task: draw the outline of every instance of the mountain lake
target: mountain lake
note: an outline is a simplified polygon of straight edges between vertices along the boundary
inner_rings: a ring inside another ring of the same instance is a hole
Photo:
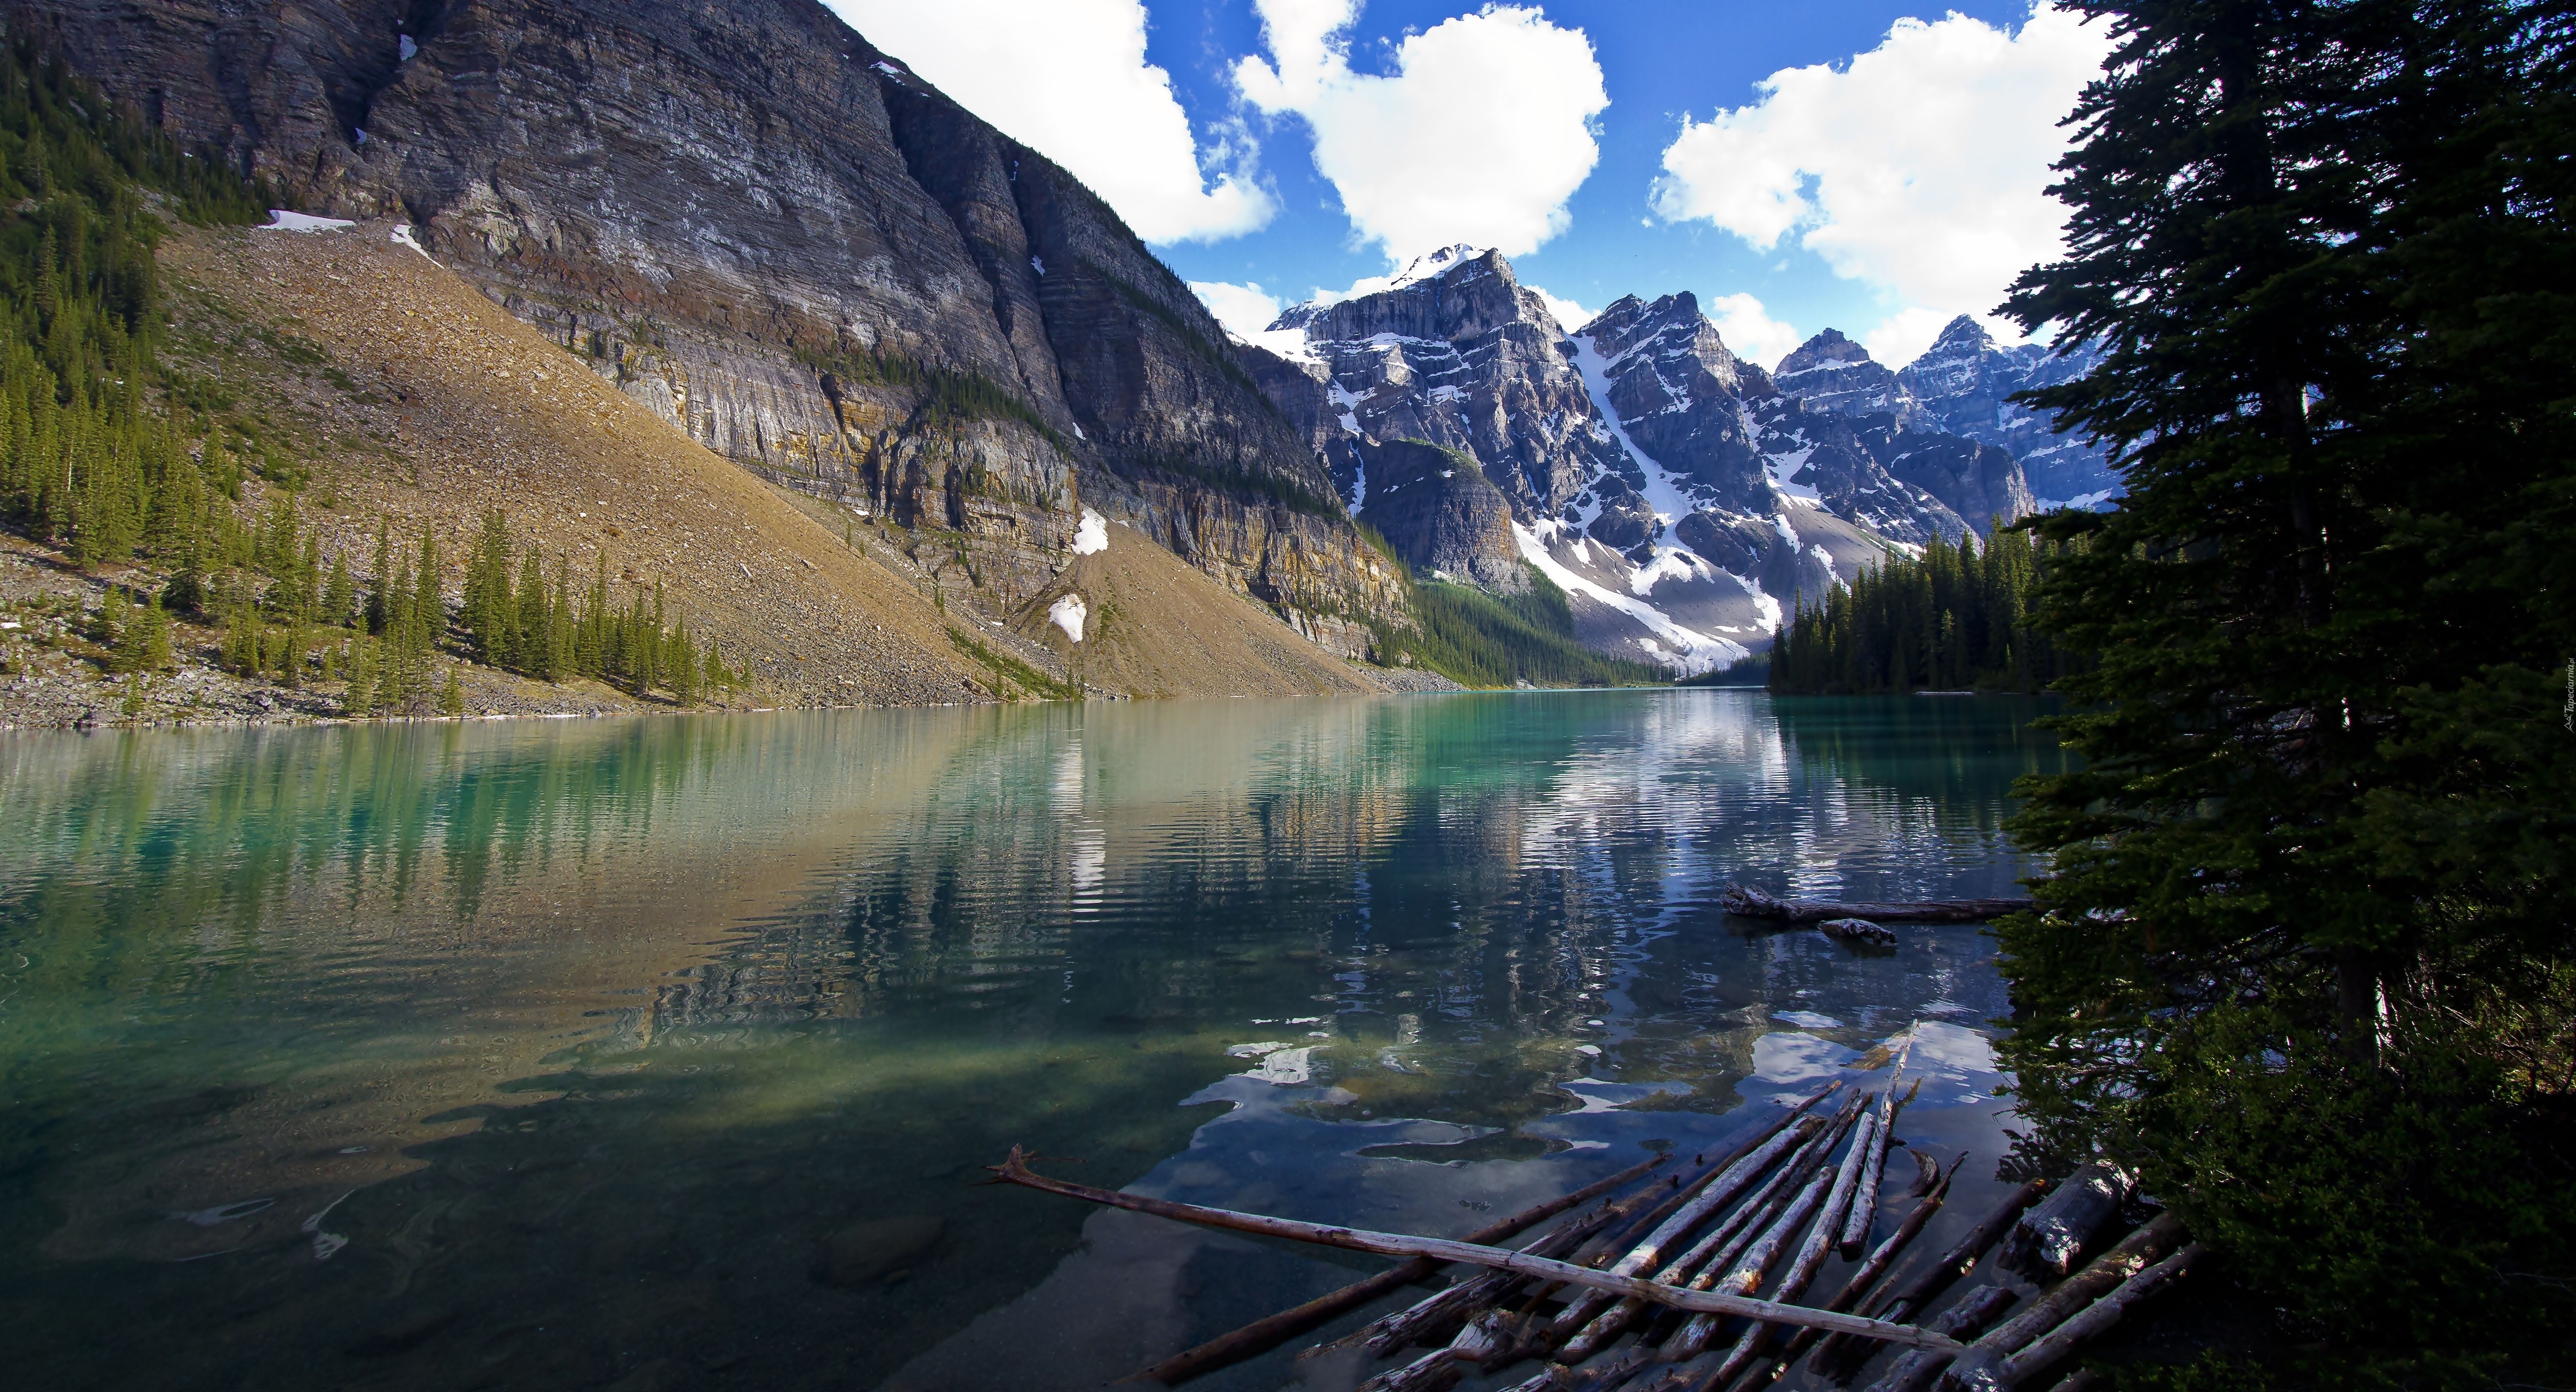
[[[2062,767],[2029,702],[1976,696],[1783,700],[1735,689],[1190,702],[15,736],[0,741],[0,1317],[12,1385],[34,1388],[882,1388],[916,1392],[1087,1388],[1388,1264],[978,1183],[1016,1142],[1062,1178],[1287,1217],[1454,1236],[1669,1148],[1709,1150],[1834,1078],[1878,1086],[1864,1054],[1913,1028],[1903,1142],[1970,1161],[1924,1244],[1944,1242],[2002,1195],[2011,1120],[1989,1046],[2008,1004],[1979,928],[1907,924],[1894,951],[1724,915],[1725,885],[1855,899],[2008,895],[2031,869],[2001,832],[2014,777]],[[1298,1361],[1307,1339],[1191,1386],[1346,1389],[1383,1367],[1356,1350]],[[1915,1169],[1891,1156],[1888,1210]]]

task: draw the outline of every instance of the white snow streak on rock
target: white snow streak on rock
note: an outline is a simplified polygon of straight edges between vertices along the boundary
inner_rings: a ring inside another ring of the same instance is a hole
[[[418,242],[414,237],[412,224],[399,224],[393,228],[390,239],[395,243],[408,247],[425,258],[435,261]]]
[[[1580,594],[1629,616],[1678,650],[1670,656],[1671,663],[1687,676],[1739,660],[1751,650],[1733,641],[1685,628],[1650,603],[1599,585],[1556,560],[1539,535],[1516,521],[1511,529],[1522,554],[1563,591]]]
[[[1080,520],[1071,549],[1074,555],[1089,555],[1104,551],[1108,544],[1105,519],[1094,510],[1086,507],[1081,510]]]
[[[1082,641],[1088,608],[1079,594],[1067,594],[1058,598],[1047,611],[1047,619],[1066,633],[1070,641],[1078,644]]]
[[[355,221],[314,216],[281,209],[271,209],[272,221],[259,230],[280,230],[306,232],[334,232],[353,226]]]

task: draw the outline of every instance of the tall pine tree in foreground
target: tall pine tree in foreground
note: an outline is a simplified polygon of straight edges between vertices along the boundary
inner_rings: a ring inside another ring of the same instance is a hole
[[[2032,398],[2120,449],[2129,493],[2115,513],[2052,517],[2043,532],[2068,544],[2040,590],[2043,622],[2092,663],[2062,683],[2081,705],[2059,725],[2084,770],[2035,782],[2015,830],[2053,858],[2040,907],[2000,931],[2018,1014],[2006,1048],[2027,1114],[2059,1155],[2099,1146],[2133,1159],[2281,1320],[2278,1349],[2219,1378],[2318,1386],[2570,1385],[2576,1320],[2576,885],[2576,714],[2565,708],[2576,649],[2576,94],[2569,4],[2224,2],[2073,6],[2109,22],[2118,48],[2072,118],[2080,133],[2058,191],[2073,207],[2069,259],[2026,274],[2009,312],[2106,350],[2096,373]]]

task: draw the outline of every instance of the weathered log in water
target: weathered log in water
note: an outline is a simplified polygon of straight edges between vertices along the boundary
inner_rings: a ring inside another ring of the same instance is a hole
[[[2019,1222],[2004,1243],[1997,1258],[2004,1267],[2043,1280],[2064,1278],[2073,1268],[2084,1247],[2114,1219],[2136,1189],[2136,1175],[2110,1159],[2097,1159],[2066,1180],[2042,1203]]]
[[[1811,1177],[1801,1181],[1795,1195],[1782,1201],[1779,1212],[1712,1285],[1717,1292],[1747,1295],[1758,1289],[1792,1237],[1812,1220],[1830,1224],[1838,1216],[1826,1211],[1829,1202],[1847,1196],[1846,1179],[1856,1180],[1856,1167],[1849,1161],[1829,1173],[1824,1164],[1841,1135],[1829,1136],[1805,1162]],[[1696,1313],[1666,1341],[1659,1356],[1663,1362],[1679,1362],[1698,1356],[1708,1346],[1723,1321],[1716,1313]],[[1864,1130],[1876,1119],[1861,1097],[1857,1124]],[[1863,1143],[1855,1135],[1854,1152]],[[1705,1277],[1694,1280],[1694,1287],[1705,1283]]]
[[[2010,1306],[2018,1296],[2007,1286],[1987,1286],[1968,1295],[1958,1304],[1934,1321],[1933,1327],[1958,1337],[1971,1337]],[[1921,1392],[1951,1363],[1951,1354],[1916,1349],[1900,1357],[1866,1392]]]
[[[1957,1342],[1922,1328],[1720,1293],[1682,1290],[1526,1253],[1460,1241],[1381,1232],[1232,1211],[1131,1194],[1039,1175],[1027,1169],[1025,1149],[1015,1145],[1003,1163],[990,1167],[1001,1182],[1190,1223],[1350,1250],[1405,1257],[1424,1256],[1643,1298],[1689,1312],[1739,1316],[1820,1327],[1907,1347],[1958,1348]]]
[[[1838,917],[1822,921],[1818,926],[1824,934],[1839,941],[1862,946],[1895,947],[1899,940],[1895,931],[1867,919],[1855,917]]]
[[[1997,1366],[1992,1383],[1971,1384],[1977,1387],[1990,1386],[2007,1390],[2019,1387],[2071,1354],[2078,1345],[2098,1336],[2119,1322],[2130,1308],[2180,1279],[2208,1253],[2205,1244],[2194,1243],[2141,1271],[2048,1334],[2026,1346]]]
[[[1656,1277],[1659,1282],[1695,1290],[1709,1290],[1744,1254],[1791,1201],[1796,1190],[1815,1175],[1838,1142],[1865,1098],[1856,1098],[1788,1160],[1775,1175],[1732,1214]],[[1555,1355],[1559,1363],[1576,1364],[1607,1347],[1636,1320],[1651,1313],[1644,1301],[1623,1302],[1591,1323]]]
[[[1757,889],[1730,884],[1719,899],[1724,910],[1737,916],[1800,923],[1849,918],[1885,922],[1978,922],[2033,908],[2033,901],[2026,899],[1966,899],[1881,903],[1854,903],[1776,898]]]
[[[1911,1317],[1957,1280],[1966,1275],[2031,1205],[2039,1201],[2049,1185],[2045,1179],[2032,1179],[2011,1194],[1944,1255],[1876,1307],[1873,1313],[1900,1321]],[[1829,1334],[1810,1360],[1810,1371],[1838,1380],[1867,1355],[1851,1342]]]
[[[1856,1309],[1865,1295],[1871,1294],[1893,1264],[1943,1204],[1952,1181],[1965,1154],[1945,1171],[1936,1161],[1929,1166],[1935,1180],[1893,1234],[1874,1249],[1843,1285],[1821,1308],[1836,1310]],[[1819,1330],[1803,1328],[1775,1358],[1767,1372],[1747,1379],[1747,1388],[1761,1387],[1776,1379],[1822,1336]]]
[[[1806,1100],[1737,1152],[1725,1171],[1704,1192],[1712,1200],[1693,1215],[1688,1226],[1675,1228],[1679,1215],[1659,1226],[1610,1269],[1620,1275],[1633,1275],[1648,1269],[1667,1249],[1718,1208],[1740,1196],[1783,1155],[1804,1144],[1815,1128],[1813,1123],[1804,1124],[1796,1133],[1785,1132],[1786,1125],[1841,1086],[1838,1082]],[[1573,1337],[1613,1301],[1597,1292],[1589,1292],[1573,1301],[1553,1321],[1548,1331],[1552,1347]],[[1670,1284],[1681,1278],[1668,1270],[1655,1278]]]
[[[1439,1263],[1417,1257],[1388,1270],[1247,1325],[1132,1374],[1126,1381],[1151,1381],[1174,1387],[1196,1376],[1257,1355],[1402,1286],[1428,1279],[1438,1271]],[[1618,1173],[1474,1231],[1464,1240],[1488,1244],[1498,1243],[1559,1214],[1635,1183],[1673,1157],[1660,1154]]]
[[[2029,1309],[1975,1341],[1950,1368],[1944,1380],[1945,1387],[1990,1389],[2003,1386],[1997,1369],[2015,1355],[2174,1250],[2185,1238],[2180,1220],[2169,1211],[2132,1232],[2078,1272],[2050,1288]]]

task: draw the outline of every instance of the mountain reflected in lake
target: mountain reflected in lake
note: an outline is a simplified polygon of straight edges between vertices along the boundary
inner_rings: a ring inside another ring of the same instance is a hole
[[[2060,766],[2025,703],[1955,698],[1775,702],[1755,692],[1674,691],[1327,701],[1235,701],[246,732],[9,737],[0,751],[0,1187],[0,1321],[28,1378],[81,1386],[1085,1387],[1378,1265],[1239,1241],[972,1182],[1014,1142],[1083,1181],[1301,1217],[1450,1234],[1634,1162],[1643,1143],[1704,1147],[1734,1133],[1746,1098],[1814,1087],[1917,1019],[1928,1082],[1901,1134],[1986,1156],[1966,1199],[2000,1152],[1986,1022],[2004,1008],[1987,941],[1973,928],[1921,928],[1881,954],[1725,917],[1726,883],[1865,898],[2006,894],[2024,872],[1999,832],[2013,777]],[[1280,1354],[1207,1383],[1251,1388],[1362,1377]]]

